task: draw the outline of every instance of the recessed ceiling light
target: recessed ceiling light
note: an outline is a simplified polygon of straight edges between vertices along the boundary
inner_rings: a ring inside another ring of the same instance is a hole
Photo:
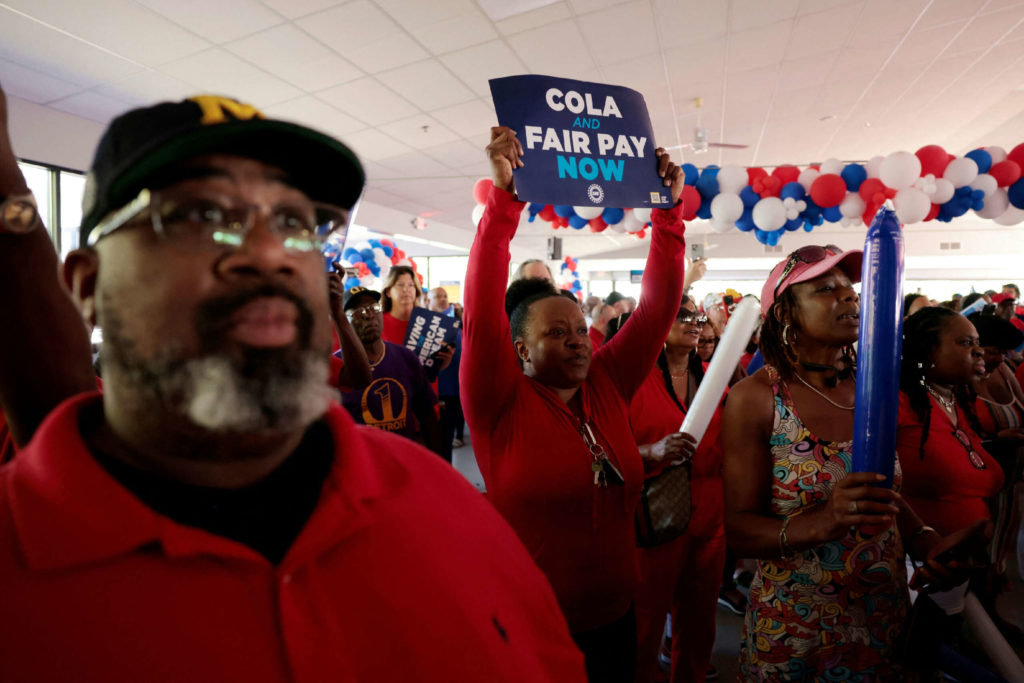
[[[478,0],[479,4],[486,14],[494,21],[498,21],[536,9],[561,2],[559,0]]]

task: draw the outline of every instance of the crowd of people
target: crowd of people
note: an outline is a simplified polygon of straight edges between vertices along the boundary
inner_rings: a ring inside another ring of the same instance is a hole
[[[936,681],[943,646],[991,666],[959,629],[968,590],[980,597],[1010,640],[1021,637],[996,609],[1020,529],[1024,430],[1024,315],[1016,285],[938,303],[919,293],[906,296],[894,480],[852,468],[861,252],[811,245],[792,252],[771,270],[757,298],[763,320],[740,359],[715,357],[739,292],[696,302],[688,293],[708,263],[686,265],[681,170],[661,148],[654,163],[673,204],[652,211],[651,243],[638,302],[617,292],[584,301],[558,288],[544,260],[526,260],[509,278],[510,246],[524,208],[513,182],[526,157],[513,129],[494,127],[485,153],[494,179],[469,255],[462,307],[442,288],[423,290],[412,267],[392,266],[380,290],[345,286],[339,263],[326,271],[320,249],[331,234],[343,230],[366,181],[358,159],[342,142],[297,125],[267,120],[235,101],[206,97],[133,110],[112,121],[95,154],[80,244],[60,266],[13,156],[0,90],[0,264],[8,285],[5,317],[16,329],[0,369],[5,441],[0,479],[0,680],[105,681],[704,681],[718,676],[711,663],[718,605],[743,614],[739,667],[741,681]],[[458,332],[426,368],[404,344],[415,306],[457,319]],[[732,375],[707,430],[698,439],[680,430],[712,363]],[[448,464],[469,439],[487,491],[483,497]],[[88,341],[94,325],[104,332],[100,363],[94,366]],[[742,566],[750,569],[749,593],[738,592],[732,577]]]

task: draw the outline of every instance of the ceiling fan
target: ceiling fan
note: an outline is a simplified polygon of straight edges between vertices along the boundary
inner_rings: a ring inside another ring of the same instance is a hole
[[[701,153],[705,152],[710,148],[745,149],[748,145],[742,144],[719,142],[708,142],[708,130],[701,123],[701,113],[703,102],[701,97],[694,98],[694,103],[697,110],[697,124],[694,130],[694,136],[691,142],[680,145],[670,146],[665,149],[669,151],[679,149],[689,149],[696,153]]]

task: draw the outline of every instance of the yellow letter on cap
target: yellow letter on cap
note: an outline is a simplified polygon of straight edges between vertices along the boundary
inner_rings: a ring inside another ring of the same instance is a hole
[[[249,120],[255,118],[262,119],[266,117],[261,112],[251,105],[239,102],[233,99],[212,95],[200,95],[188,99],[199,105],[203,113],[201,124],[206,125],[210,124],[223,123],[228,119],[227,115],[229,112],[234,120]]]

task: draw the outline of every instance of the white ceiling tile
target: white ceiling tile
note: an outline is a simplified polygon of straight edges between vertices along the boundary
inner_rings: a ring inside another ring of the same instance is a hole
[[[108,79],[119,78],[144,69],[141,64],[84,42],[68,34],[44,25],[0,5],[0,57],[58,79],[79,85],[91,87]]]
[[[435,55],[442,54],[495,39],[499,36],[490,19],[476,9],[471,9],[464,14],[441,21],[430,23],[410,29],[414,37]]]
[[[646,57],[604,66],[602,70],[605,76],[604,82],[630,88],[639,92],[649,101],[657,97],[667,96],[667,85],[663,69],[658,69],[651,68],[651,57]]]
[[[435,110],[430,112],[432,116],[448,128],[461,135],[475,134],[497,125],[496,115],[493,107],[481,100],[477,99],[447,108]]]
[[[579,15],[597,11],[619,4],[628,0],[569,0],[571,6],[575,13]]]
[[[43,103],[64,98],[82,90],[82,86],[71,83],[5,60],[0,60],[0,83],[7,94],[36,103]]]
[[[430,55],[384,12],[368,0],[355,1],[304,17],[295,22],[302,28],[319,39],[367,73],[375,73],[425,59]]]
[[[852,5],[862,6],[866,0],[802,0],[797,14],[801,16],[830,10],[841,5]]]
[[[389,158],[388,163],[389,167],[399,169],[402,177],[413,178],[420,178],[430,176],[449,176],[452,172],[450,168],[421,152],[412,152],[407,154]]]
[[[208,48],[210,44],[204,39],[130,0],[91,0],[87,2],[67,2],[63,0],[5,0],[8,6],[23,12],[44,23],[132,60],[151,66],[181,58]]]
[[[917,66],[928,63],[937,58],[942,51],[963,27],[963,22],[952,24],[946,24],[927,29],[917,28],[912,31],[897,51],[892,61],[902,66]]]
[[[946,50],[943,56],[955,55],[973,50],[987,48],[998,42],[1013,27],[1024,18],[1024,4],[998,12],[982,15],[974,19]]]
[[[729,4],[730,30],[735,33],[775,23],[784,20],[789,20],[795,17],[800,4],[800,0],[732,0]]]
[[[924,28],[952,22],[961,22],[973,16],[987,4],[985,0],[934,0],[924,14],[919,25]]]
[[[198,93],[199,89],[196,85],[191,84],[153,69],[147,69],[120,79],[113,79],[107,83],[96,88],[94,92],[127,102],[153,103],[163,101],[174,101],[181,100]]]
[[[800,16],[795,26],[785,53],[786,59],[809,58],[844,45],[861,17],[862,4],[845,4],[828,10]]]
[[[427,60],[376,75],[377,79],[416,104],[421,109],[426,110],[440,108],[475,99],[473,92],[436,60]]]
[[[707,42],[723,37],[727,33],[729,4],[725,2],[681,2],[677,0],[653,0],[655,10],[660,30],[664,36],[676,36],[681,37],[676,42],[682,44],[692,41]]]
[[[567,72],[576,72],[593,68],[594,64],[582,35],[573,21],[562,21],[519,33],[507,38],[509,43],[526,66],[534,73],[543,73],[547,75],[563,75]]]
[[[566,1],[553,4],[498,21],[495,25],[501,34],[506,36],[541,27],[573,16]]]
[[[408,153],[412,150],[406,145],[375,129],[365,129],[346,136],[346,144],[352,148],[362,158],[373,161],[382,161],[388,158]]]
[[[320,90],[361,77],[363,72],[339,56],[316,39],[291,24],[283,24],[225,45],[227,50],[303,90],[310,91]]]
[[[219,0],[212,2],[205,0],[136,0],[136,1],[188,29],[194,33],[218,44],[239,38],[268,28],[282,22],[282,18],[277,14],[256,0]]]
[[[783,62],[780,72],[784,92],[796,88],[820,85],[826,82],[840,51],[834,50],[832,51],[823,51],[816,57],[787,60]]]
[[[729,108],[736,106],[742,106],[752,103],[768,103],[775,93],[777,85],[791,85],[779,83],[780,66],[767,66],[763,67],[729,74],[726,95],[726,101]],[[792,84],[795,88],[799,84]]]
[[[264,113],[271,117],[292,121],[314,128],[338,137],[366,128],[365,124],[341,112],[313,96],[303,96],[290,101],[263,108]]]
[[[342,111],[362,121],[374,126],[404,118],[417,113],[417,107],[387,88],[374,78],[365,78],[337,86],[317,93],[318,97]]]
[[[476,146],[463,139],[437,146],[423,149],[424,152],[440,162],[450,167],[460,169],[469,166],[475,167],[488,164],[483,146]]]
[[[459,136],[436,120],[425,114],[419,114],[409,118],[379,126],[379,130],[415,149],[425,149],[457,140]]]
[[[294,98],[302,94],[300,90],[282,80],[270,75],[236,56],[220,48],[216,48],[166,65],[162,69],[171,76],[195,85],[211,93],[228,95],[260,107],[268,106]]]
[[[478,6],[475,0],[432,0],[428,2],[418,2],[406,0],[375,0],[376,4],[395,21],[405,27],[411,32],[417,28],[436,23],[448,21],[478,10]]]
[[[859,22],[850,38],[850,45],[872,46],[875,40],[903,36],[918,22],[931,0],[867,0],[861,15],[871,20]]]
[[[665,48],[665,56],[670,76],[673,82],[673,89],[698,81],[721,79],[724,73],[726,49],[724,41],[686,42]]]
[[[786,20],[731,34],[727,55],[727,72],[741,71],[778,63],[781,62],[790,38],[793,22]]]
[[[102,123],[106,123],[127,110],[124,102],[92,92],[83,92],[49,104],[49,107]]]
[[[598,63],[604,65],[612,64],[656,53],[658,48],[658,38],[649,0],[638,0],[618,5],[578,17],[577,21]],[[652,60],[652,68],[657,68],[657,61]],[[614,40],[607,39],[612,35],[616,36]]]
[[[489,79],[513,75],[525,74],[529,71],[518,57],[508,46],[505,41],[497,40],[468,48],[442,56],[440,59],[453,73],[470,86],[477,95],[486,96],[490,95]]]
[[[321,11],[333,6],[340,4],[347,0],[262,0],[264,4],[268,6],[289,19],[295,19],[312,13]]]
[[[399,173],[390,167],[381,164],[377,162],[362,160],[364,169],[368,179],[372,180],[395,177],[398,177]]]

